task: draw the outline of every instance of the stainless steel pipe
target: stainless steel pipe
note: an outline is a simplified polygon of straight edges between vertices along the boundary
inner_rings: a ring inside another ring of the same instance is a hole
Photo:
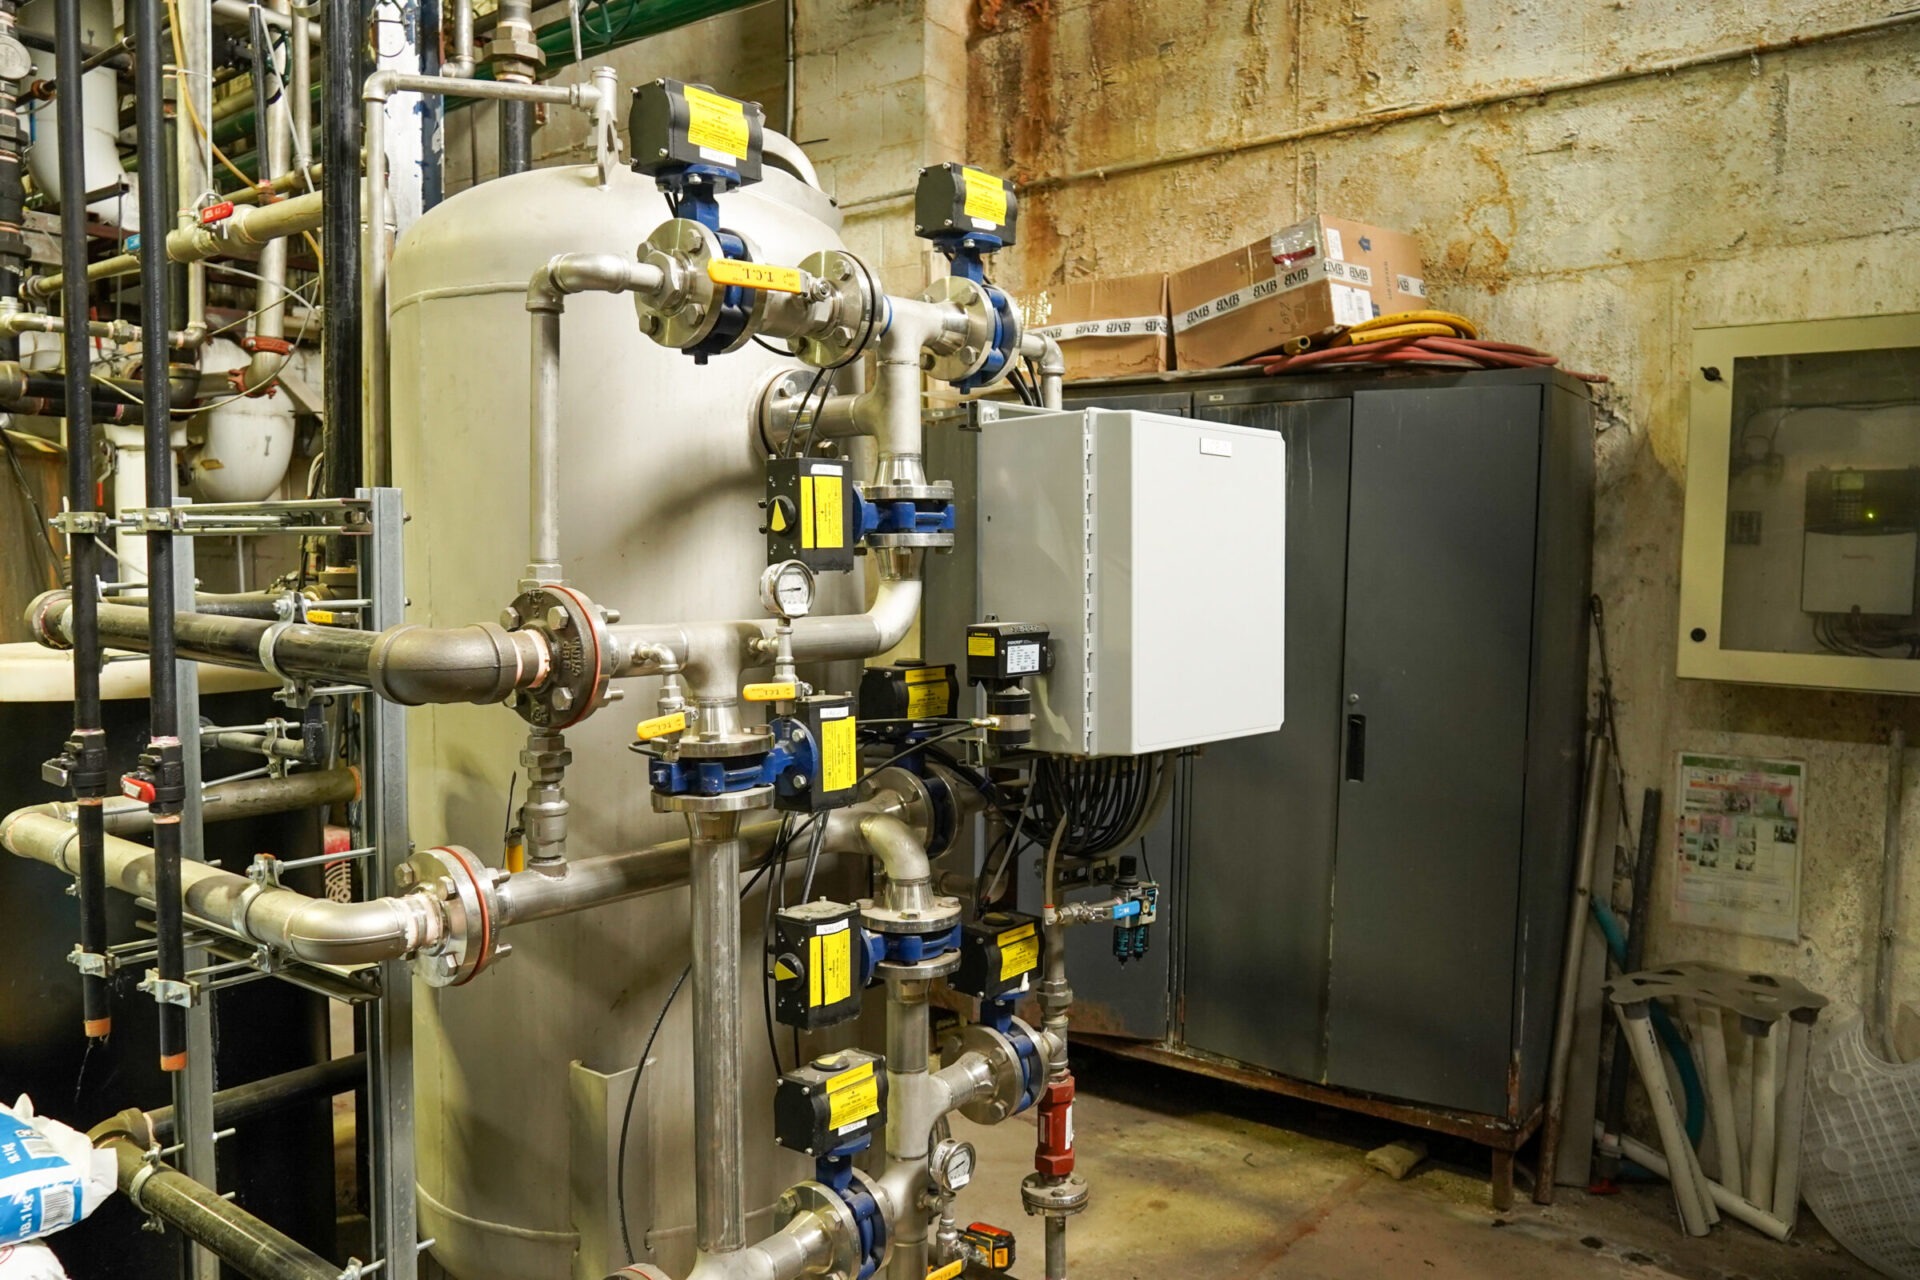
[[[548,655],[544,640],[534,631],[509,632],[492,622],[457,628],[430,628],[408,625],[372,632],[184,612],[174,614],[179,657],[226,666],[269,671],[288,678],[367,684],[384,698],[405,705],[502,702],[517,690],[536,687],[548,674]],[[102,640],[110,647],[145,652],[149,647],[147,613],[114,603],[99,607]],[[70,592],[48,592],[31,605],[28,619],[42,645],[69,648]]]
[[[741,1061],[740,924],[738,877],[743,849],[739,813],[689,813],[692,836],[690,859],[693,1028],[694,1038],[694,1121],[697,1247],[704,1254],[736,1252],[746,1246],[743,1175],[744,1137]]]
[[[343,767],[292,773],[280,778],[262,777],[213,784],[202,792],[203,820],[208,823],[233,820],[351,801],[360,797],[359,771]],[[146,802],[117,794],[104,800],[104,828],[107,834],[125,836],[150,830],[152,814]],[[76,822],[78,806],[70,801],[56,801],[30,807],[24,811],[44,814],[69,823]]]

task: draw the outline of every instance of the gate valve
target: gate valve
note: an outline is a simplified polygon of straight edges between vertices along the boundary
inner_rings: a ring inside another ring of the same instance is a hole
[[[201,210],[198,217],[201,225],[205,227],[211,227],[230,218],[234,215],[236,207],[233,201],[223,201],[208,206]]]

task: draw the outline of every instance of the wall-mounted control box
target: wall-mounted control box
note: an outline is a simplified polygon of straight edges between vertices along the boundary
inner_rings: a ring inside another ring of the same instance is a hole
[[[1051,634],[1052,670],[1034,680],[1033,749],[1088,756],[1137,754],[1274,731],[1283,721],[1286,488],[1286,442],[1274,431],[1131,411],[1092,409],[1064,412],[982,404],[980,411],[978,537],[981,620],[1043,624]]]

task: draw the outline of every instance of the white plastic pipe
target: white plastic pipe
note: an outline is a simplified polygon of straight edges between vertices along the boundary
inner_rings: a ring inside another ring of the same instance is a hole
[[[1691,1149],[1677,1112],[1646,1004],[1631,1007],[1614,1004],[1615,1015],[1645,1089],[1669,1165],[1680,1165],[1668,1177],[1684,1232],[1691,1236],[1705,1236],[1710,1228],[1691,1165]]]
[[[1718,1183],[1708,1181],[1714,1204],[1727,1215],[1779,1241],[1787,1241],[1792,1231],[1791,1225],[1754,1206]],[[1619,1138],[1621,1154],[1655,1174],[1672,1180],[1668,1162],[1658,1151],[1622,1134]],[[1596,1122],[1594,1128],[1596,1141],[1607,1141],[1604,1123]]]
[[[1709,1111],[1715,1137],[1720,1182],[1736,1195],[1744,1195],[1743,1164],[1721,1010],[1715,1006],[1701,1004],[1696,1011],[1696,1043],[1701,1052]]]
[[[1787,1060],[1785,1074],[1785,1088],[1778,1117],[1777,1151],[1772,1203],[1773,1215],[1791,1230],[1797,1220],[1801,1142],[1813,1024],[1795,1018],[1788,1022]]]
[[[1755,1204],[1772,1204],[1775,1171],[1779,1042],[1783,1037],[1776,1034],[1774,1026],[1770,1023],[1763,1034],[1751,1035],[1751,1103],[1750,1146],[1746,1192]]]

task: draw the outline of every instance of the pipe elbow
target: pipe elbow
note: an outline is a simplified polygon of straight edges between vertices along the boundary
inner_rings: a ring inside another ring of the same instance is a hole
[[[534,687],[545,678],[549,664],[545,643],[536,632],[509,631],[491,622],[458,628],[395,627],[381,633],[368,655],[368,678],[383,698],[405,705],[454,702],[492,703],[503,701],[516,690]]]
[[[69,650],[74,646],[65,629],[70,610],[72,595],[70,589],[57,589],[41,593],[30,602],[23,616],[31,634],[41,646],[59,650]]]
[[[924,911],[932,906],[931,869],[926,851],[911,828],[898,818],[883,814],[873,814],[861,819],[858,830],[865,850],[879,861],[887,879],[885,894],[888,906],[896,910]]]
[[[234,923],[243,934],[258,937],[265,922],[254,922],[255,914],[281,915],[271,932],[296,956],[311,963],[337,966],[373,963],[402,956],[438,942],[445,935],[445,923],[430,897],[415,892],[397,897],[345,903],[293,894],[287,910],[275,911],[279,904],[273,900],[280,891],[270,891],[242,906]]]

